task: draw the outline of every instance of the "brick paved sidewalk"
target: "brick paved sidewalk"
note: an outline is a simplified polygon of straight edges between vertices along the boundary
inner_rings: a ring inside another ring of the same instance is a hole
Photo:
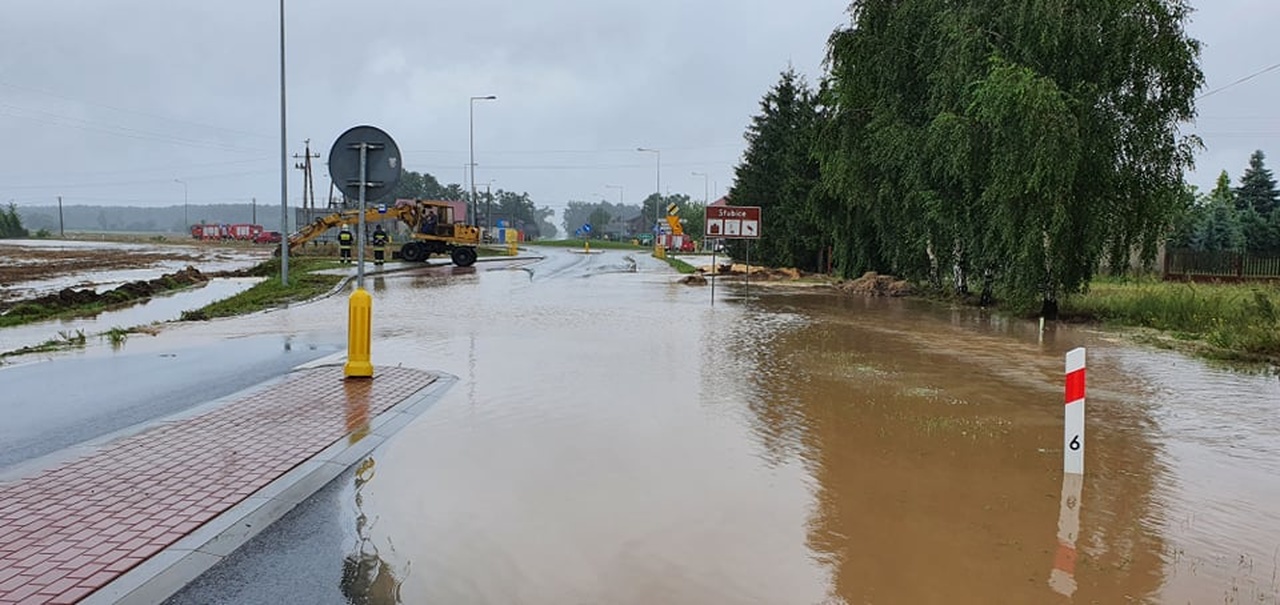
[[[102,445],[96,451],[23,479],[0,484],[0,603],[73,603],[98,590],[347,435],[362,435],[371,420],[434,382],[436,375],[406,368],[381,369],[371,381],[343,381],[341,368],[326,367],[295,372],[279,382],[193,417],[169,421]]]

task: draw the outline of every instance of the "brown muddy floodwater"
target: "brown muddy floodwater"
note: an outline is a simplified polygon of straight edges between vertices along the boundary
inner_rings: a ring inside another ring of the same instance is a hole
[[[1032,324],[914,301],[852,298],[829,291],[724,287],[714,308],[707,289],[682,286],[657,261],[639,257],[639,273],[617,252],[587,256],[552,250],[547,259],[518,269],[480,266],[475,272],[424,270],[374,280],[374,362],[444,370],[460,379],[438,404],[373,455],[354,506],[371,521],[364,529],[404,603],[1269,603],[1280,603],[1280,383],[1271,375],[1221,369],[1180,355],[1132,346],[1106,333],[1059,325],[1039,340]],[[1088,440],[1083,484],[1064,483],[1062,473],[1063,355],[1079,345],[1089,349]],[[221,333],[334,333],[346,304],[340,297],[212,327]],[[175,330],[180,338],[195,337],[199,327]]]

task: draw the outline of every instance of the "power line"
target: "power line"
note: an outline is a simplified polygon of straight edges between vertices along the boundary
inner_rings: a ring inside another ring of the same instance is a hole
[[[33,185],[4,185],[4,189],[37,190],[51,190],[74,189],[100,187],[123,186],[146,185],[172,182],[173,178],[157,178],[141,180],[76,183],[60,183]],[[279,174],[274,170],[260,170],[243,172],[187,176],[183,178],[191,181],[272,174]]]
[[[625,169],[637,169],[652,168],[652,164],[601,164],[597,165],[484,165],[487,170],[602,170]],[[729,161],[688,162],[679,163],[664,162],[663,167],[707,167],[722,166],[735,163],[737,160]],[[442,172],[453,169],[453,165],[416,165],[408,168],[430,169]]]
[[[21,85],[0,81],[0,86],[44,95],[90,106],[94,106],[119,112],[126,113],[177,123],[191,125],[213,130],[217,130],[265,139],[273,139],[270,135],[212,125],[155,114],[93,102],[75,98],[49,91]]]
[[[166,143],[194,147],[201,147],[215,150],[241,152],[261,152],[262,150],[215,142],[210,142],[180,137],[109,124],[103,125],[81,119],[50,112],[22,107],[0,102],[0,109],[13,110],[8,112],[0,111],[0,115],[7,115],[11,117],[87,131],[140,140]],[[12,111],[23,112],[34,115],[13,114]]]
[[[29,172],[0,174],[0,180],[6,180],[21,178],[29,178],[46,174],[51,177],[56,178],[93,176],[159,173],[168,175],[177,172],[188,173],[196,169],[246,164],[262,163],[271,159],[268,155],[255,158],[227,161],[166,166],[128,170],[109,170],[68,172],[62,171],[46,173],[35,173]]]
[[[485,154],[520,155],[581,154],[626,153],[635,153],[634,147],[625,148],[537,149],[513,150],[486,150]],[[677,147],[661,147],[665,150],[680,151],[694,151],[708,149],[739,148],[745,147],[745,143],[729,143],[698,146]],[[437,149],[412,149],[402,152],[406,154],[465,154],[467,150]]]
[[[1196,98],[1196,100],[1201,100],[1230,88],[1248,81],[1269,72],[1280,68],[1280,63],[1277,63],[1250,74],[1230,83],[1207,92]]]

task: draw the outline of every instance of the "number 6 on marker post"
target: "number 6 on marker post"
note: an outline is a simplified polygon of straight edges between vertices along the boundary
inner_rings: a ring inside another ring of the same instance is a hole
[[[1086,348],[1078,348],[1067,352],[1065,366],[1066,379],[1065,392],[1064,457],[1064,474],[1083,474],[1084,466],[1085,416],[1086,381]]]

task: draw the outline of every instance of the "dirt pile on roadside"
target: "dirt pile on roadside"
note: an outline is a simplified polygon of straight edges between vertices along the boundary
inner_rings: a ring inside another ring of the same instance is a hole
[[[55,314],[59,311],[97,304],[115,304],[147,298],[163,292],[206,283],[209,279],[193,266],[189,266],[184,269],[147,281],[137,281],[126,283],[106,292],[99,293],[91,289],[81,289],[67,288],[55,293],[24,301],[7,309],[0,303],[0,310],[19,315],[44,315]]]
[[[905,280],[900,280],[893,276],[879,274],[875,272],[868,272],[856,279],[843,282],[835,286],[840,290],[848,293],[872,296],[879,296],[898,297],[912,295],[911,285]]]
[[[805,276],[803,272],[794,268],[773,268],[756,265],[748,265],[740,263],[724,264],[715,265],[715,274],[722,277],[728,276],[741,277],[748,277],[748,269],[750,280],[771,281],[777,281],[798,280]],[[712,273],[714,267],[707,265],[698,268],[699,272],[705,274]]]

